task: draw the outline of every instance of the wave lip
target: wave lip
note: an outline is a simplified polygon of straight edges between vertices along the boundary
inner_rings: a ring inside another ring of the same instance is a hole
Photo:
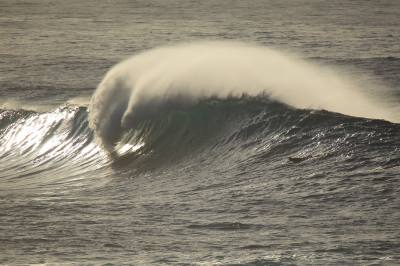
[[[111,149],[120,138],[122,129],[135,127],[140,121],[147,119],[156,113],[168,111],[171,107],[190,106],[204,99],[214,97],[222,99],[244,95],[254,96],[265,94],[274,99],[297,108],[323,109],[354,116],[383,119],[393,121],[397,119],[391,110],[362,91],[359,86],[343,75],[339,75],[332,70],[303,60],[295,56],[257,45],[234,42],[199,42],[153,49],[136,55],[118,64],[108,72],[93,95],[90,106],[90,123],[103,145]]]

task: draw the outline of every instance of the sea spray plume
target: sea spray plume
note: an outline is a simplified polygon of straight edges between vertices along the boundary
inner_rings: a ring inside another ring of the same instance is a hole
[[[210,97],[224,98],[234,96],[267,94],[272,98],[298,108],[307,108],[324,109],[349,115],[390,120],[395,120],[390,110],[361,92],[360,88],[348,79],[330,70],[269,48],[237,42],[199,42],[158,48],[141,53],[117,65],[108,72],[92,97],[89,116],[90,124],[105,147],[110,150],[118,140],[123,129],[134,127],[136,123],[168,108],[189,105]]]

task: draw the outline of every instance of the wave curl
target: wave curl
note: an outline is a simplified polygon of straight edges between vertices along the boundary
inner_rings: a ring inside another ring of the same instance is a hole
[[[295,56],[257,45],[234,42],[199,42],[158,48],[138,54],[118,64],[107,73],[95,92],[91,100],[89,118],[91,126],[107,149],[113,150],[124,129],[134,128],[137,124],[157,114],[173,109],[178,109],[193,105],[205,99],[212,98],[224,99],[228,97],[239,97],[245,94],[253,97],[263,94],[296,108],[323,109],[348,115],[397,121],[392,110],[365,93],[361,88],[347,77],[337,74],[331,69],[305,61]]]

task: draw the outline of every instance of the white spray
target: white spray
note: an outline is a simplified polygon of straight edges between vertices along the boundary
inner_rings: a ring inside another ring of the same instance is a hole
[[[89,117],[91,125],[104,144],[115,141],[115,136],[123,128],[131,127],[138,121],[155,112],[159,112],[167,103],[192,104],[202,99],[213,97],[224,98],[230,96],[240,96],[244,94],[254,96],[264,93],[277,100],[298,108],[324,109],[349,115],[395,121],[394,114],[387,108],[362,92],[361,88],[346,77],[324,67],[309,63],[294,56],[260,46],[235,42],[200,42],[153,49],[134,56],[127,60],[120,63],[110,70],[98,87],[91,100]]]

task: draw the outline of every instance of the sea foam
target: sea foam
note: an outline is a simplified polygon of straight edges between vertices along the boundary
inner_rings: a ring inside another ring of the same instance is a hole
[[[138,54],[114,66],[106,75],[91,98],[89,118],[90,124],[103,144],[107,147],[114,145],[123,129],[134,127],[136,123],[172,106],[187,106],[210,97],[224,98],[229,97],[238,97],[244,94],[251,96],[265,94],[272,98],[297,108],[323,109],[348,115],[394,121],[398,120],[390,109],[365,92],[360,84],[326,66],[308,62],[295,55],[256,45],[237,42],[216,41],[208,42],[187,43],[153,49]]]

